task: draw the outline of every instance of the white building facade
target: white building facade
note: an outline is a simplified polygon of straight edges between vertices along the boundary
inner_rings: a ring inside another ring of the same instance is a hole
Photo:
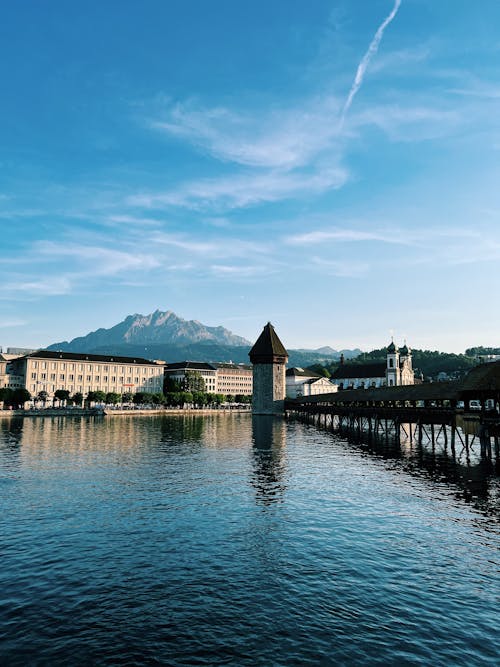
[[[338,390],[338,386],[334,384],[328,379],[312,371],[297,367],[286,369],[286,394],[287,398],[294,398],[331,393]]]

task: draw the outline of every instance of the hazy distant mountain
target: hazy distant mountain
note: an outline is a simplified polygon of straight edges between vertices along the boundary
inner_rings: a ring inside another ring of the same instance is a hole
[[[353,349],[349,349],[335,350],[329,346],[325,346],[314,350],[302,349],[295,350],[296,353],[314,354],[321,358],[326,359],[340,359],[341,355],[343,354],[346,360],[357,356],[363,352],[357,348]]]
[[[114,348],[123,345],[146,346],[150,345],[165,344],[187,345],[195,343],[212,343],[228,346],[251,346],[250,342],[222,327],[208,327],[195,320],[187,321],[179,317],[171,311],[162,312],[158,310],[149,315],[134,314],[127,317],[120,323],[109,329],[101,328],[84,336],[50,345],[47,349],[52,350],[78,352],[91,352],[99,348]]]
[[[208,342],[180,344],[171,343],[141,345],[127,344],[116,344],[99,346],[87,351],[96,354],[138,357],[162,360],[172,363],[185,360],[205,362],[219,362],[250,363],[248,355],[251,345],[241,346],[231,346]],[[289,356],[288,367],[306,367],[313,364],[323,364],[338,361],[336,358],[319,355],[314,351],[288,349]]]

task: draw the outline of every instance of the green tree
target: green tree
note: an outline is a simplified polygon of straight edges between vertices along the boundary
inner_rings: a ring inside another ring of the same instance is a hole
[[[6,406],[12,405],[12,401],[13,391],[11,388],[0,388],[0,403],[4,402],[3,403],[5,407]]]
[[[182,392],[181,393],[181,404],[182,406],[189,405],[193,403],[193,396],[192,392],[184,391]]]
[[[207,402],[207,394],[204,392],[198,392],[194,391],[193,394],[193,402],[195,406],[199,407],[203,407]]]
[[[106,392],[99,390],[94,392],[94,402],[99,403],[104,403],[106,400]]]
[[[181,392],[167,392],[165,395],[165,400],[167,405],[171,407],[176,407],[180,406],[181,402],[182,395]]]
[[[234,403],[235,401],[235,397],[232,395],[226,395],[226,402],[229,403]]]
[[[129,392],[125,392],[122,396],[122,403],[128,404],[132,402],[133,400],[133,394]]]
[[[173,393],[181,391],[181,382],[178,380],[167,376],[165,379],[164,384],[164,392],[167,393]]]
[[[121,398],[120,394],[119,394],[115,392],[109,392],[106,394],[105,403],[111,405],[115,405],[119,403]]]
[[[55,391],[54,396],[55,399],[59,400],[60,403],[64,402],[67,403],[70,397],[70,392],[67,390],[65,390],[60,389]]]
[[[48,398],[48,394],[47,391],[43,390],[42,390],[37,394],[36,398],[43,403],[44,407],[45,407]]]
[[[25,403],[31,400],[31,395],[29,391],[24,388],[18,388],[13,391],[11,400],[13,405],[20,408],[24,407]]]
[[[155,394],[148,392],[137,392],[134,396],[133,401],[135,404],[144,405],[152,405],[155,401],[160,399],[155,399]]]
[[[72,397],[72,401],[73,401],[75,405],[81,406],[84,398],[82,393],[80,392],[76,392]]]
[[[247,404],[251,403],[251,397],[252,396],[244,394],[246,395],[236,395],[235,398],[235,402],[238,403],[243,404]]]
[[[91,405],[91,403],[96,401],[96,392],[92,391],[89,391],[87,394],[85,401],[86,404],[89,408]]]
[[[324,377],[329,378],[331,377],[331,374],[328,369],[321,364],[317,363],[312,365],[308,366],[306,370],[310,370]]]
[[[189,392],[206,392],[205,382],[202,375],[197,371],[187,371],[184,379],[182,383],[182,390]]]

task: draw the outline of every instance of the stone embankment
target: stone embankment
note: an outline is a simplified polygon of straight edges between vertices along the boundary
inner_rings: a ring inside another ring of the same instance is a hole
[[[105,414],[104,410],[101,408],[48,408],[45,409],[0,410],[0,417],[36,417],[87,416],[101,416]]]

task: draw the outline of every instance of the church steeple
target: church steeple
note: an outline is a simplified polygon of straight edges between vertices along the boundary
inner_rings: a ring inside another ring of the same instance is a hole
[[[387,349],[387,358],[386,377],[386,381],[388,386],[395,386],[400,384],[399,354],[399,351],[393,340],[392,340]]]

